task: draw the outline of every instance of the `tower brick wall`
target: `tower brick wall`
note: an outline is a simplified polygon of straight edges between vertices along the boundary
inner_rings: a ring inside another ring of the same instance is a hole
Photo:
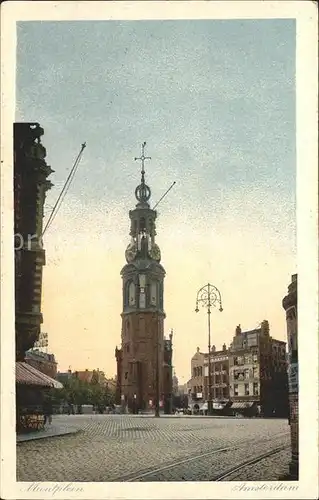
[[[165,270],[160,263],[161,259],[160,249],[155,241],[156,233],[155,223],[157,215],[156,211],[150,207],[149,200],[152,192],[145,182],[144,160],[151,159],[144,156],[145,143],[143,143],[141,157],[136,159],[142,161],[141,182],[134,191],[137,202],[135,209],[129,211],[130,225],[130,242],[125,251],[126,264],[121,271],[123,298],[121,342],[121,348],[116,351],[117,365],[117,399],[132,412],[158,407],[159,401],[169,411],[169,401],[172,391],[172,380],[171,367],[163,357],[167,346],[164,339],[164,286]]]

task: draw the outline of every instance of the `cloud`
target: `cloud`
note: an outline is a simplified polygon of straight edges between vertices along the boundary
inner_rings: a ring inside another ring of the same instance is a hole
[[[179,375],[188,376],[190,358],[198,345],[204,350],[207,343],[207,317],[193,312],[197,289],[209,280],[221,289],[226,311],[213,315],[213,340],[218,346],[230,342],[237,323],[248,329],[267,317],[270,322],[273,334],[285,339],[285,319],[280,302],[295,267],[295,54],[295,25],[291,20],[243,21],[205,21],[57,23],[20,23],[18,29],[17,120],[38,121],[44,128],[48,162],[56,172],[51,177],[55,187],[47,194],[47,206],[53,206],[84,140],[87,145],[74,181],[52,226],[45,235],[47,262],[44,273],[43,328],[48,330],[51,350],[56,353],[61,368],[103,368],[111,376],[115,371],[114,348],[120,342],[122,297],[120,272],[129,235],[128,210],[135,206],[134,191],[140,177],[140,166],[133,159],[139,154],[141,141],[147,140],[147,153],[153,160],[146,165],[146,179],[152,189],[152,203],[156,203],[175,180],[175,185],[158,207],[157,237],[167,274],[165,285],[166,329],[174,328],[174,363]]]

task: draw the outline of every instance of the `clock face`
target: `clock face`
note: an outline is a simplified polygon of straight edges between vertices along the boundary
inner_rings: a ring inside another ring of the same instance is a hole
[[[161,253],[159,248],[158,245],[154,244],[150,250],[149,255],[151,258],[157,261],[160,261],[161,257]]]
[[[136,256],[137,252],[137,248],[136,245],[131,243],[132,244],[129,244],[125,252],[125,256],[128,263],[129,262],[133,261]]]

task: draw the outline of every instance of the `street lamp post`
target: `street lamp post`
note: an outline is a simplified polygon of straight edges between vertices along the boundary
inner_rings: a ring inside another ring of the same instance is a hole
[[[208,399],[208,414],[211,415],[212,413],[212,391],[211,368],[211,323],[210,319],[211,311],[211,307],[217,307],[219,304],[219,311],[222,312],[223,310],[222,305],[222,301],[220,292],[217,287],[209,283],[200,289],[199,289],[197,293],[196,302],[196,306],[195,313],[199,312],[199,305],[207,308],[208,322]]]

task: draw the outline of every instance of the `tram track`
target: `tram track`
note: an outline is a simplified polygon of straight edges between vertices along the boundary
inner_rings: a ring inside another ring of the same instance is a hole
[[[230,446],[220,447],[205,453],[195,454],[184,459],[180,459],[170,463],[138,473],[131,473],[116,479],[110,481],[124,482],[147,481],[150,479],[152,481],[165,481],[165,476],[175,470],[175,474],[178,476],[177,469],[182,469],[188,466],[192,468],[192,463],[201,461],[205,461],[216,456],[216,466],[219,466],[218,458],[225,457],[230,454],[230,460],[235,453],[242,451],[254,449],[253,447],[264,446],[268,443],[274,444],[278,440],[282,440],[289,436],[289,433],[282,433],[257,441],[254,439],[242,440]],[[224,476],[228,476],[243,468],[253,464],[278,452],[290,446],[286,443],[276,447],[276,448],[247,460],[240,462],[217,475],[212,479],[205,479],[211,481],[222,481]],[[174,480],[186,480],[182,474],[182,479],[171,479]],[[156,479],[156,477],[162,477],[162,479]]]
[[[223,481],[237,472],[247,468],[256,464],[263,460],[268,458],[281,452],[288,449],[291,445],[284,445],[258,456],[253,459],[245,461],[229,469],[225,472],[214,477],[211,481]],[[231,480],[236,480],[235,478]]]

